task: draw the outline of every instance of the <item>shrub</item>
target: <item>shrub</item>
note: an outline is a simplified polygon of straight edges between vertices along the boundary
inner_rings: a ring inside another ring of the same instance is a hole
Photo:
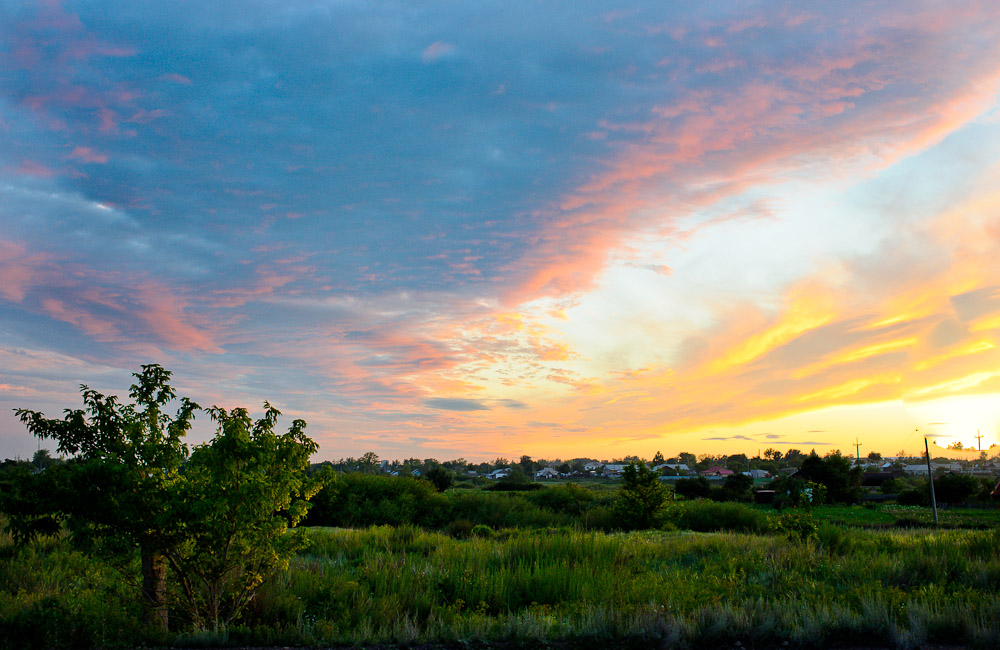
[[[479,538],[484,538],[486,539],[493,538],[495,535],[494,531],[488,526],[482,524],[478,524],[471,528],[471,536]]]
[[[564,486],[542,489],[525,496],[529,501],[539,506],[556,512],[574,515],[578,515],[590,504],[594,501],[594,495],[592,491],[569,482]]]
[[[674,489],[676,494],[688,499],[707,498],[711,492],[712,488],[710,481],[702,476],[695,478],[683,478],[676,481],[674,485]]]
[[[471,536],[475,527],[473,525],[468,519],[459,519],[451,522],[446,526],[445,531],[448,535],[456,539],[466,539]]]
[[[398,525],[408,523],[426,527],[438,527],[449,519],[449,506],[447,498],[437,492],[430,482],[409,477],[396,477],[353,473],[340,476],[334,484],[323,489],[313,498],[313,506],[306,519],[306,525],[317,526],[365,527],[373,525]]]
[[[979,491],[980,483],[976,477],[968,474],[960,474],[948,473],[935,478],[934,482],[936,498],[938,502],[953,504],[963,503]]]
[[[810,514],[794,512],[795,513],[788,513],[774,519],[771,524],[771,529],[778,534],[782,534],[792,540],[796,540],[805,541],[818,538],[819,527],[813,518]]]
[[[678,528],[704,532],[724,530],[742,532],[762,532],[768,529],[768,519],[766,515],[746,505],[735,503],[720,503],[708,501],[677,503],[669,509],[668,517]]]
[[[622,484],[614,508],[617,518],[617,527],[624,529],[645,529],[658,526],[661,520],[661,508],[669,494],[657,475],[651,471],[645,462],[628,464],[623,471]]]
[[[449,493],[449,499],[451,516],[456,519],[467,519],[474,524],[482,524],[496,529],[522,527],[527,528],[550,527],[574,524],[572,516],[542,508],[531,502],[523,492],[498,493],[487,491],[473,491],[461,493]]]

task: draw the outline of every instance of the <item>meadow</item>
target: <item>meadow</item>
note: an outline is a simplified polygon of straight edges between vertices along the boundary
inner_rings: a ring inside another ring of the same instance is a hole
[[[142,628],[133,586],[123,576],[136,574],[72,551],[65,539],[42,541],[18,550],[7,537],[0,539],[0,647],[94,647],[256,645],[354,646],[432,644],[459,648],[486,642],[534,648],[546,644],[567,647],[617,646],[683,648],[731,646],[808,648],[849,647],[915,648],[928,642],[989,649],[1000,645],[1000,528],[923,529],[917,511],[888,506],[777,513],[738,504],[693,502],[669,505],[664,530],[623,533],[572,527],[495,528],[482,524],[442,532],[407,523],[353,529],[309,527],[310,548],[264,585],[238,624],[224,630],[173,633],[159,638]],[[974,515],[947,511],[942,519],[960,523]]]

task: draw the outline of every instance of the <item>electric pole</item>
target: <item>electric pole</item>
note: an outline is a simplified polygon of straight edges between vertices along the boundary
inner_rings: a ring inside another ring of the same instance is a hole
[[[977,440],[977,451],[981,451],[981,438],[983,437],[978,429],[977,430],[977,434],[975,437]]]
[[[856,445],[856,462],[860,464],[860,448],[861,444],[856,437],[855,447]]]

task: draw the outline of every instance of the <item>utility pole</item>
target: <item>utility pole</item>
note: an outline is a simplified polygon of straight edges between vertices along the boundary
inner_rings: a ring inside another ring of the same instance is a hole
[[[981,451],[981,438],[983,437],[980,432],[981,431],[977,429],[977,434],[975,437],[977,440],[977,451]]]
[[[860,448],[861,444],[857,438],[856,439],[855,445],[856,447],[856,463],[860,463]]]
[[[936,500],[934,488],[933,474],[931,467],[931,462],[927,436],[924,437],[925,442],[926,460],[929,482],[930,494],[933,511],[935,527],[938,527],[938,513],[936,505]]]

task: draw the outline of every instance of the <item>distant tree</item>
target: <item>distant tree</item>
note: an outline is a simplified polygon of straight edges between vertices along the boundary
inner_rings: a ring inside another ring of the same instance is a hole
[[[33,456],[31,463],[38,471],[44,470],[54,465],[60,464],[63,462],[61,459],[52,457],[48,449],[38,449]]]
[[[947,445],[946,449],[953,450],[963,450],[965,445],[960,441],[956,441]]]
[[[738,501],[747,502],[751,500],[751,491],[753,487],[753,480],[751,477],[741,473],[737,473],[727,476],[723,485],[719,491],[719,500],[730,501]]]
[[[781,452],[773,448],[769,448],[764,451],[764,457],[766,460],[775,461],[780,460],[782,456]]]
[[[867,456],[868,460],[872,462],[880,462],[882,459],[882,455],[878,452],[872,451]]]
[[[784,463],[789,466],[798,467],[800,466],[806,457],[799,449],[790,449],[785,452],[783,459]]]
[[[681,463],[686,464],[689,468],[693,468],[697,462],[697,458],[694,454],[687,452],[681,452],[678,454],[678,458]]]
[[[662,454],[658,449],[655,454],[651,462],[651,463],[654,466],[666,463]]]
[[[380,460],[379,457],[375,452],[369,451],[362,455],[357,461],[360,471],[367,474],[371,474],[376,473],[379,467]]]
[[[934,478],[935,496],[939,502],[951,504],[957,504],[967,501],[980,490],[980,482],[975,476],[968,474],[947,473]]]
[[[659,518],[659,512],[668,496],[668,492],[656,474],[644,463],[630,463],[623,470],[621,487],[614,508],[619,527],[630,529],[644,529],[657,526]]]
[[[522,455],[518,463],[522,471],[528,476],[532,476],[536,470],[536,463],[532,460],[530,456],[526,455]]]
[[[813,451],[803,462],[797,476],[805,480],[824,485],[827,490],[827,498],[830,502],[839,503],[854,503],[860,498],[862,472],[860,468],[852,466],[851,461],[838,453],[830,453],[822,459]]]
[[[688,499],[706,498],[711,494],[712,488],[711,482],[703,476],[691,478],[684,478],[677,480],[674,484],[674,490],[676,494]]]
[[[725,464],[727,468],[734,472],[739,473],[748,469],[749,460],[747,456],[741,453],[742,454],[731,455],[726,458]]]
[[[569,474],[573,471],[571,465],[568,463],[563,463],[557,467],[557,471],[563,474]]]
[[[454,478],[454,474],[443,467],[439,466],[431,468],[427,471],[426,478],[434,485],[438,492],[443,492],[453,485]]]

